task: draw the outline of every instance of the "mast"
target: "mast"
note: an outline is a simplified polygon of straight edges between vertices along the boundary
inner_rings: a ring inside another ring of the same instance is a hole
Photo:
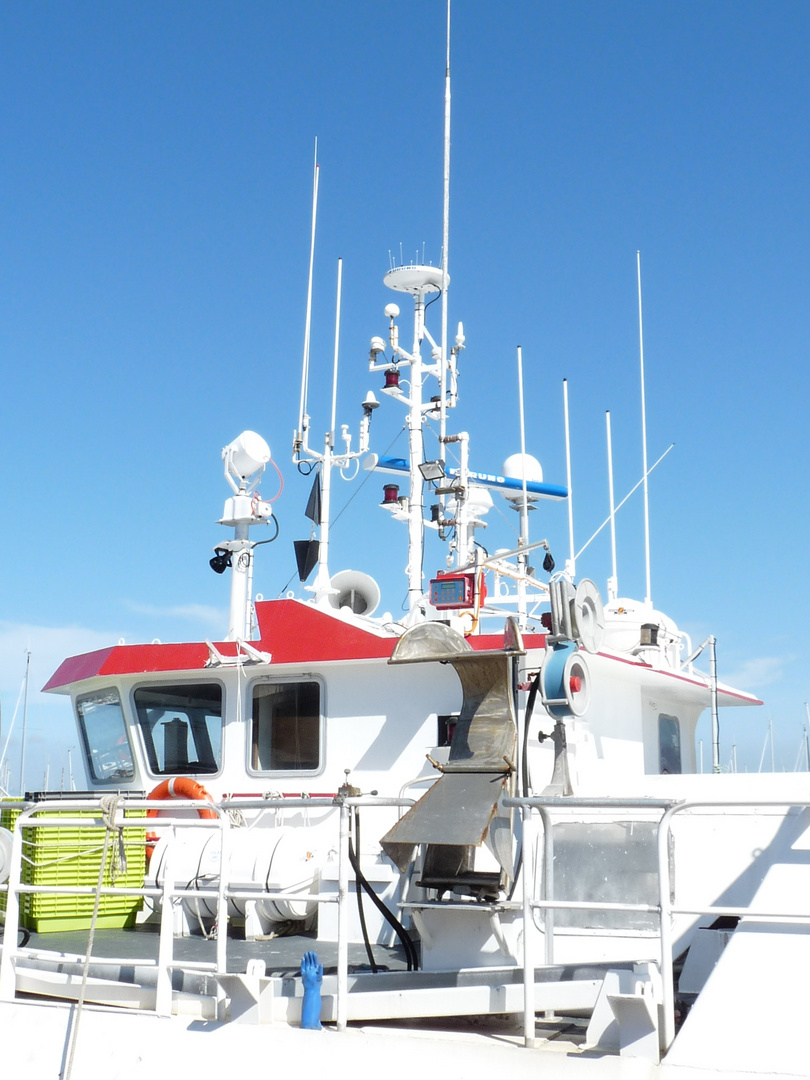
[[[27,712],[31,651],[26,649],[26,664],[24,682],[23,716],[22,725],[21,755],[20,766],[20,795],[23,796],[25,792],[24,782],[25,768],[26,742]]]
[[[519,572],[518,583],[518,611],[520,628],[525,630],[527,609],[526,600],[526,584],[525,580],[528,564],[527,548],[529,543],[528,516],[528,498],[526,470],[525,421],[522,349],[519,345],[517,349],[519,398],[520,442],[522,490],[522,499],[520,505],[520,530],[519,545],[520,551],[517,559]]]
[[[612,575],[608,583],[608,600],[615,600],[618,595],[617,566],[615,519],[616,509],[615,509],[611,422],[610,412],[606,411],[607,446],[609,487],[611,538]]]
[[[575,557],[573,511],[572,478],[570,444],[569,408],[568,399],[568,388],[567,379],[563,379],[564,416],[568,502],[569,548],[570,555],[566,565],[566,572],[572,580],[575,576]]]
[[[317,157],[317,139],[316,137],[314,155],[310,253],[305,322],[305,329],[298,428],[294,440],[294,460],[297,460],[296,454],[300,451],[302,441],[305,437],[309,419],[307,415],[308,377],[309,370],[314,259],[318,194],[319,168]]]
[[[449,240],[450,153],[450,127],[451,105],[450,70],[450,0],[447,0],[446,39],[446,56],[444,110],[443,183],[442,254],[441,268],[442,272],[442,301],[441,324],[440,421],[439,460],[445,462],[446,415],[447,411],[446,394],[448,349],[448,330]]]
[[[331,506],[331,482],[334,457],[340,325],[342,287],[342,259],[338,259],[338,264],[333,369],[333,378],[330,427],[325,435],[321,471],[322,486],[321,497],[321,507],[318,555],[318,571],[314,585],[316,600],[325,600],[331,589],[328,566],[329,533]]]
[[[647,452],[646,409],[643,334],[640,250],[637,251],[637,277],[638,299],[639,337],[640,365],[641,400],[642,434],[643,472],[645,554],[646,588],[645,602],[651,604],[650,536],[649,529],[649,504]]]
[[[439,417],[439,461],[443,475],[447,442],[462,441],[462,452],[466,445],[466,436],[450,436],[446,435],[447,387],[448,372],[451,379],[451,404],[455,404],[455,359],[465,340],[460,323],[453,354],[448,353],[449,225],[450,134],[450,0],[447,0],[445,85],[444,102],[443,208],[441,268],[411,264],[392,268],[384,277],[384,284],[392,290],[411,294],[414,303],[412,347],[410,353],[399,345],[399,331],[395,321],[401,311],[395,303],[387,305],[385,311],[389,321],[389,344],[393,354],[393,367],[377,361],[385,346],[383,339],[373,338],[368,371],[385,371],[386,383],[383,391],[407,407],[409,496],[389,504],[397,517],[406,519],[408,528],[407,605],[408,617],[417,617],[423,598],[422,570],[424,543],[424,479],[421,469],[424,463],[424,419],[427,411]],[[438,345],[425,327],[425,296],[437,292],[442,293],[441,333]],[[427,375],[435,377],[439,385],[439,400],[424,401],[423,384]],[[461,514],[466,493],[466,483],[463,478],[454,492],[458,518]],[[410,366],[409,391],[407,396],[399,385],[399,366]],[[425,337],[432,348],[432,363],[423,362],[421,347]],[[445,488],[440,490],[442,520]],[[467,470],[462,460],[462,473]],[[463,521],[458,532],[463,532]]]

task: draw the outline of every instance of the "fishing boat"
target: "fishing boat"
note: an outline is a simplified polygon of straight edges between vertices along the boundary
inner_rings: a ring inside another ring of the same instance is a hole
[[[295,547],[301,588],[291,595],[261,600],[252,587],[259,531],[274,527],[276,508],[258,490],[272,455],[263,436],[245,430],[221,451],[228,494],[211,568],[230,579],[229,626],[221,641],[119,645],[64,660],[44,689],[71,698],[89,790],[33,793],[0,806],[0,875],[4,928],[0,974],[0,1013],[6,1058],[31,1077],[126,1077],[168,1064],[245,1072],[259,1062],[305,1061],[341,1076],[367,1067],[409,1077],[424,1058],[451,1077],[480,1075],[486,1068],[618,1076],[807,1075],[798,1019],[806,1012],[808,829],[804,776],[726,775],[699,770],[695,728],[702,713],[734,705],[760,704],[754,696],[718,680],[712,638],[698,646],[650,601],[619,596],[613,572],[604,602],[596,583],[576,578],[573,551],[559,569],[548,541],[530,538],[530,519],[564,506],[571,484],[549,483],[526,449],[522,402],[520,448],[501,464],[476,461],[471,436],[452,425],[466,340],[461,323],[450,342],[448,306],[449,48],[445,106],[445,231],[441,266],[403,262],[383,275],[389,297],[368,347],[371,388],[363,401],[357,443],[336,425],[337,327],[331,423],[322,445],[314,445],[308,406],[309,356],[306,346],[292,461],[314,477],[307,511],[314,533]],[[381,590],[364,571],[329,567],[333,471],[378,473],[382,512],[406,535],[407,600],[402,615],[380,612]],[[374,447],[375,388],[388,407],[405,410],[408,453],[396,458]],[[520,539],[504,548],[482,539],[495,498],[516,512]],[[427,309],[440,299],[438,329]]]

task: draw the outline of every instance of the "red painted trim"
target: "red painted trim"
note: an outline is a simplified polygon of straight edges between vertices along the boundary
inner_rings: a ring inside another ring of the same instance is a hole
[[[631,660],[601,652],[597,654],[603,658],[615,662],[625,664],[664,676],[668,678],[683,682],[709,692],[711,687],[702,681],[655,667],[641,660]],[[736,698],[745,704],[762,705],[763,701],[745,693],[725,688],[721,684],[718,688],[718,693],[728,697]]]
[[[398,638],[392,634],[378,634],[344,621],[337,614],[333,615],[296,600],[260,601],[256,606],[260,640],[252,642],[259,650],[272,654],[272,665],[305,664],[355,660],[388,659]],[[91,678],[147,673],[201,671],[210,657],[206,643],[181,643],[176,644],[122,645],[66,659],[44,686],[45,691],[64,689]],[[503,648],[503,635],[483,635],[467,638],[476,651]],[[532,634],[523,638],[527,648],[545,648],[545,635]],[[225,656],[234,656],[237,648],[233,642],[216,643],[216,648]]]

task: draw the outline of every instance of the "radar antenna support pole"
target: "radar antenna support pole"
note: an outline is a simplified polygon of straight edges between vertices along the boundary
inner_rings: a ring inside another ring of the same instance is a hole
[[[615,600],[618,595],[617,568],[616,536],[615,527],[615,503],[612,446],[611,423],[610,411],[606,411],[606,418],[607,448],[611,536],[612,575],[608,583],[608,596],[610,600]]]
[[[518,604],[519,626],[522,631],[526,629],[527,606],[526,601],[526,579],[528,560],[526,549],[529,543],[528,514],[528,502],[526,468],[525,423],[522,348],[518,345],[517,352],[521,461],[522,484],[522,499],[520,507],[520,531],[519,546],[521,550],[517,559],[519,573],[518,584]]]
[[[642,432],[644,512],[646,589],[645,602],[652,604],[651,591],[650,545],[647,447],[646,408],[643,334],[642,297],[640,251],[637,251],[637,275],[639,330],[641,406]]]
[[[566,564],[566,571],[572,580],[575,576],[575,549],[574,540],[573,507],[570,442],[568,387],[567,379],[563,379],[565,443],[566,449],[566,467],[568,494],[569,552],[570,556]]]
[[[313,279],[319,174],[319,170],[316,137],[314,157],[312,213],[311,218],[311,239],[305,323],[305,332],[303,356],[301,390],[298,427],[294,442],[294,460],[299,460],[302,445],[306,440],[308,418],[306,413],[308,389],[308,373],[309,369]]]

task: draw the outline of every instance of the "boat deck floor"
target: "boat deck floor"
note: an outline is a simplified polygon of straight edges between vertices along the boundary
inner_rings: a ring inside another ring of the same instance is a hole
[[[249,960],[264,960],[267,975],[284,975],[299,971],[302,958],[307,951],[315,951],[327,974],[337,970],[338,943],[317,940],[316,932],[283,935],[251,940],[229,936],[227,943],[227,972],[234,974],[245,973]],[[159,938],[156,927],[142,925],[132,929],[96,929],[93,940],[92,955],[98,958],[126,959],[132,961],[156,961],[158,956]],[[27,950],[76,956],[85,956],[89,935],[87,930],[41,932],[21,931],[20,943]],[[216,940],[198,935],[173,939],[173,959],[182,962],[215,962]],[[374,944],[372,950],[375,965],[381,970],[402,971],[408,969],[405,954],[401,946],[388,947]],[[359,972],[372,970],[365,947],[361,944],[349,944],[349,971]]]

